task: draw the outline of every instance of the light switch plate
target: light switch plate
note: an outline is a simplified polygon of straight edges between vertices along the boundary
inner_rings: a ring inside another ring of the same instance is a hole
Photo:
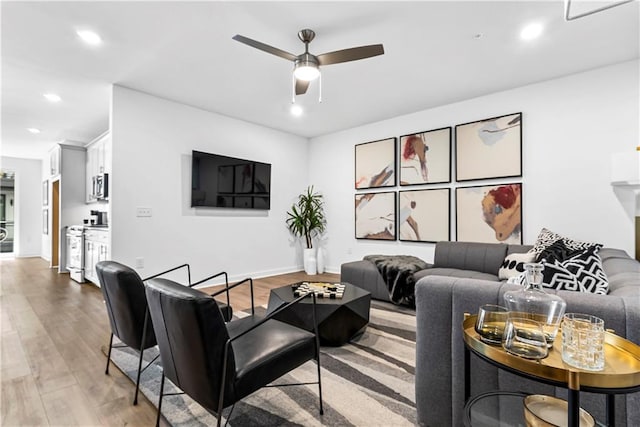
[[[137,207],[136,212],[136,216],[139,217],[151,217],[152,215],[152,209],[149,207]]]

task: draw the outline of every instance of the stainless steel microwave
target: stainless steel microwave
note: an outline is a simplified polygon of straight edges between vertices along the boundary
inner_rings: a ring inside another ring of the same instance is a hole
[[[109,177],[107,173],[103,173],[92,177],[92,195],[94,199],[99,200],[103,200],[108,199],[109,193],[108,194],[109,182]]]

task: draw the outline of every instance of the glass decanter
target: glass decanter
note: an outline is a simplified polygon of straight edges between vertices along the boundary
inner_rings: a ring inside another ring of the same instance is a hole
[[[544,266],[538,263],[528,263],[524,265],[525,269],[525,283],[523,289],[507,291],[504,295],[505,304],[509,311],[509,316],[518,317],[522,317],[535,320],[542,323],[548,348],[552,347],[554,341],[558,331],[559,326],[566,309],[566,303],[562,298],[557,295],[547,293],[542,289],[543,277],[542,273]]]

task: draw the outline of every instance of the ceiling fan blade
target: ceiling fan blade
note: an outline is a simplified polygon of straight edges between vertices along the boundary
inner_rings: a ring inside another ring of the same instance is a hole
[[[310,83],[310,81],[307,81],[296,79],[295,91],[296,95],[298,95],[305,94],[307,90]]]
[[[377,44],[375,45],[370,45],[350,48],[322,54],[317,56],[320,65],[327,65],[363,59],[384,54],[384,49],[382,44]]]
[[[238,34],[234,36],[233,35],[232,39],[266,52],[280,57],[288,60],[295,61],[297,56],[285,51],[257,41]]]

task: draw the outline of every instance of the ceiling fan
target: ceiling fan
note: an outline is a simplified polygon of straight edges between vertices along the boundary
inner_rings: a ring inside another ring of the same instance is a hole
[[[294,62],[294,68],[293,75],[295,95],[300,95],[306,93],[310,82],[320,76],[320,66],[340,63],[363,59],[384,54],[384,49],[382,44],[369,45],[339,50],[318,55],[309,54],[309,44],[315,37],[315,32],[310,29],[304,29],[298,32],[298,37],[305,45],[305,52],[299,55],[296,55],[238,34],[232,37],[235,40],[266,52]]]

